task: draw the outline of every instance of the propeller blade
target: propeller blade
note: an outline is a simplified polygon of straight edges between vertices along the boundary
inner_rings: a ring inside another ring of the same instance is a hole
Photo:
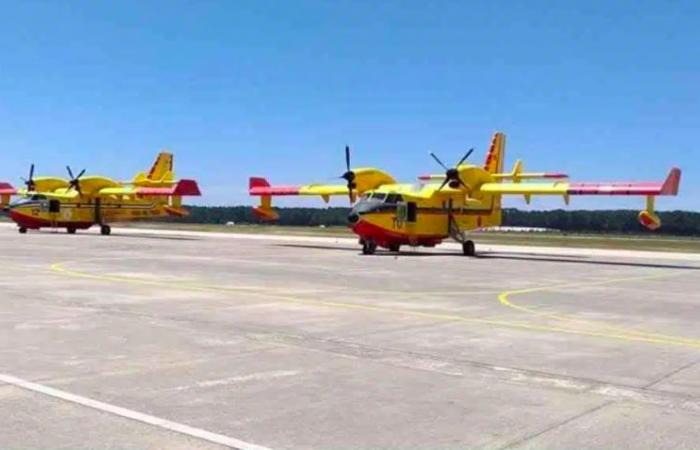
[[[30,167],[29,178],[29,180],[33,180],[34,173],[35,169],[35,165],[33,162]]]
[[[351,162],[350,160],[351,158],[349,145],[345,147],[345,152],[346,164],[347,172],[350,172],[351,170]]]
[[[438,189],[438,191],[440,191],[447,185],[450,180],[447,177],[443,182]]]
[[[428,153],[431,155],[436,162],[446,170],[449,170],[447,166],[432,152]]]
[[[457,163],[456,167],[458,167],[464,163],[474,151],[474,148],[471,148],[459,162]]]
[[[78,175],[76,178],[76,180],[82,177],[86,171],[86,169],[83,169]]]
[[[70,167],[71,166],[66,166],[66,168],[71,179],[75,179],[75,176],[74,178],[73,173]]]

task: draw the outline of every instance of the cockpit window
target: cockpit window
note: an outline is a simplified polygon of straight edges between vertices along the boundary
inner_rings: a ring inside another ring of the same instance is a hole
[[[402,195],[398,194],[389,194],[386,199],[386,203],[394,204],[398,203],[403,202],[403,198]]]
[[[35,194],[30,197],[31,200],[34,201],[45,200],[47,197],[44,195],[39,194]]]
[[[384,193],[374,193],[371,198],[374,200],[385,200],[386,196],[386,194]]]

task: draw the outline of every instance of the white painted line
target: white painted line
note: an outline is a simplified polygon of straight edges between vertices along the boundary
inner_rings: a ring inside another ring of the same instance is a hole
[[[249,443],[233,438],[153,416],[80,396],[47,386],[31,382],[6,374],[0,374],[0,381],[20,388],[52,397],[125,418],[157,427],[163,429],[239,450],[270,450],[264,447]]]
[[[220,379],[201,381],[193,385],[181,386],[173,388],[173,390],[181,391],[196,388],[216,387],[220,386],[245,383],[251,381],[268,381],[280,378],[296,376],[301,373],[301,371],[295,370],[284,370],[280,371],[262,372]]]

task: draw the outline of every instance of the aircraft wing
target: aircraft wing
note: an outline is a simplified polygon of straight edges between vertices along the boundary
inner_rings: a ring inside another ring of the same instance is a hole
[[[272,197],[279,196],[321,196],[325,202],[329,201],[331,196],[344,196],[348,197],[350,194],[347,186],[338,184],[314,184],[295,186],[283,185],[273,186],[264,178],[256,177],[251,177],[249,184],[249,194],[252,196],[257,196],[261,197],[261,205],[253,208],[253,212],[259,219],[267,221],[275,221],[280,217],[273,209],[271,203]]]
[[[101,189],[98,194],[100,196],[131,196],[135,195],[140,196],[200,196],[201,192],[196,181],[192,180],[180,180],[174,185],[166,187],[152,187],[134,186],[110,187]]]
[[[268,183],[266,179],[254,177],[250,179],[249,192],[250,196],[320,196],[324,197],[341,195],[345,196],[349,196],[348,187],[340,184],[336,185],[313,184],[297,186],[273,186]]]
[[[486,193],[508,195],[523,195],[527,197],[534,195],[559,195],[567,197],[573,195],[637,196],[675,196],[678,192],[681,175],[680,169],[674,168],[670,172],[665,181],[661,182],[605,182],[583,183],[556,182],[550,183],[486,183],[480,186],[479,191]]]

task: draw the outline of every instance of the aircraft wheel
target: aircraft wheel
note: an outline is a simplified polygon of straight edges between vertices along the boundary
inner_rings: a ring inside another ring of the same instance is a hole
[[[69,227],[67,229],[67,233],[70,234],[75,234],[77,230],[75,229],[77,228]]]
[[[465,256],[471,256],[471,257],[475,256],[475,245],[473,241],[469,240],[465,242],[464,242],[462,246],[463,248],[463,252]]]
[[[365,241],[363,245],[362,252],[365,255],[371,255],[375,254],[377,248],[377,244],[375,242],[371,241]]]
[[[107,225],[102,225],[100,229],[101,235],[102,235],[106,236],[111,234],[111,227]]]
[[[390,245],[389,246],[389,250],[392,252],[398,253],[400,250],[400,244],[392,244]]]
[[[25,227],[19,227],[18,230],[19,233],[22,234],[26,234],[27,232],[27,228]]]

